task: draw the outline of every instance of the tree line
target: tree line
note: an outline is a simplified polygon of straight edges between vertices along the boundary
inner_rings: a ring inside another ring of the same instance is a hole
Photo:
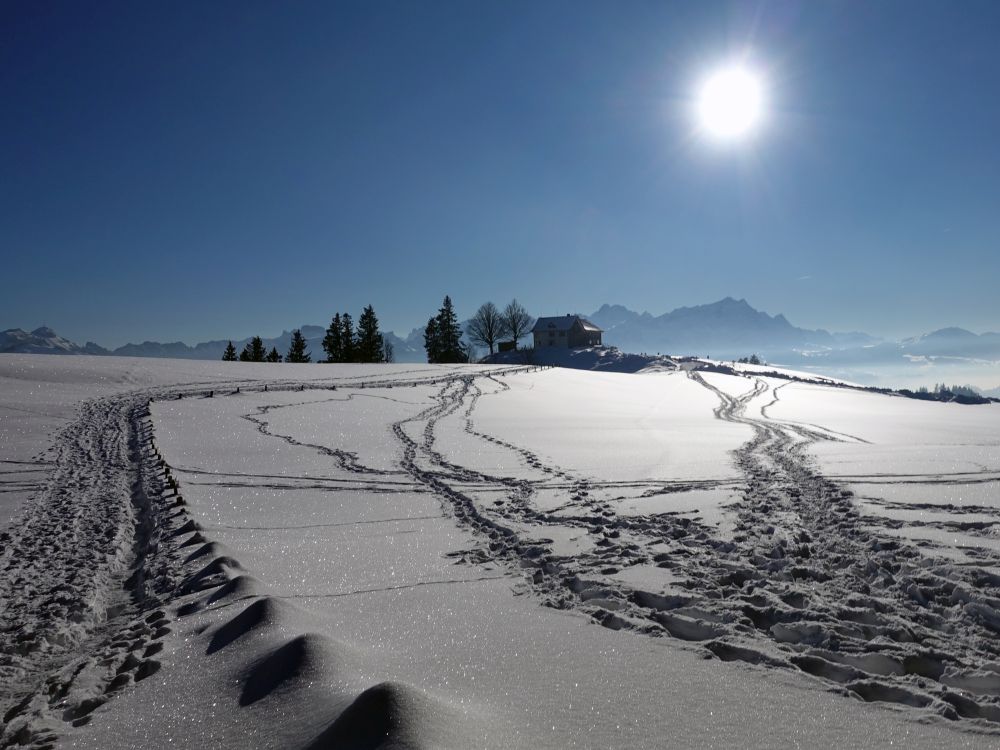
[[[335,314],[323,340],[322,346],[327,355],[326,363],[374,363],[393,362],[394,356],[392,344],[386,341],[379,329],[377,317],[372,306],[368,305],[361,313],[356,329],[349,313]]]
[[[260,336],[254,336],[245,346],[238,356],[231,339],[228,343],[222,357],[223,361],[265,362],[274,363],[282,361],[282,356],[277,352],[276,348],[272,347],[271,351],[267,352],[262,340]]]
[[[326,331],[322,344],[326,357],[322,362],[331,363],[371,363],[392,362],[394,356],[392,344],[386,341],[379,329],[377,317],[372,306],[368,305],[361,313],[356,329],[349,313],[336,313]],[[292,331],[290,347],[283,359],[274,346],[268,353],[260,336],[253,336],[238,356],[232,341],[229,341],[222,357],[223,361],[308,363],[313,360],[300,329]]]
[[[459,322],[450,295],[445,297],[437,313],[428,320],[424,334],[424,344],[429,364],[468,363],[474,356],[472,345],[485,346],[493,355],[502,342],[508,342],[509,348],[517,349],[517,342],[531,330],[535,320],[515,298],[501,310],[492,301],[482,304],[467,324],[464,332]],[[350,313],[335,313],[322,341],[327,363],[381,363],[394,361],[393,345],[380,333],[377,315],[369,304],[363,309],[356,326]],[[299,328],[292,332],[291,346],[283,358],[274,347],[268,353],[260,336],[253,336],[239,354],[230,340],[222,357],[223,361],[308,363],[313,359]],[[467,336],[469,342],[463,341],[463,334]]]
[[[943,400],[956,396],[977,397],[983,395],[970,385],[956,385],[948,386],[943,382],[939,384],[935,384],[930,391],[925,385],[918,388],[915,394],[922,395],[931,394]]]
[[[514,299],[501,310],[492,301],[482,304],[467,324],[465,331],[470,343],[487,347],[490,354],[495,353],[498,344],[505,340],[509,342],[511,348],[516,349],[518,340],[531,331],[534,321],[523,306]],[[450,296],[446,296],[436,316],[430,318],[425,328],[425,348],[429,363],[461,363],[471,361],[473,352],[471,346],[461,341],[463,332],[455,314]]]

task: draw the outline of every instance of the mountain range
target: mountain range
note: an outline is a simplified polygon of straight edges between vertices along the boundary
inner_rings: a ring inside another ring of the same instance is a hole
[[[109,354],[108,350],[90,341],[81,346],[58,335],[55,331],[48,327],[42,326],[30,332],[17,328],[0,331],[0,353],[32,353],[55,354]]]
[[[587,318],[605,330],[604,342],[628,351],[660,351],[664,353],[713,354],[720,358],[745,355],[754,351],[763,352],[813,348],[824,349],[868,346],[879,340],[865,333],[833,333],[823,330],[809,330],[795,327],[781,314],[773,316],[755,309],[744,300],[728,297],[715,303],[679,308],[659,316],[635,312],[621,305],[605,305]]]
[[[659,316],[637,312],[622,305],[606,304],[585,317],[604,329],[603,342],[629,352],[700,355],[718,359],[731,359],[756,353],[774,362],[810,369],[837,369],[846,373],[881,366],[915,366],[932,361],[972,363],[991,366],[1000,359],[1000,333],[977,334],[954,326],[898,341],[887,341],[862,332],[833,332],[795,327],[781,314],[773,316],[752,307],[745,299],[726,298],[710,304],[678,308]],[[57,335],[52,329],[44,327],[28,332],[16,328],[0,332],[0,352],[18,352],[68,354],[108,354],[120,356],[220,359],[229,340],[207,341],[190,346],[182,342],[127,344],[111,351],[88,341],[83,347]],[[425,361],[422,328],[414,328],[405,338],[385,331],[385,339],[393,345],[396,362]],[[305,325],[299,327],[315,360],[322,357],[323,326]],[[286,329],[279,336],[263,339],[266,348],[275,347],[282,355],[289,347],[292,333]],[[233,341],[238,351],[250,340]]]
[[[141,357],[219,360],[230,340],[216,340],[204,342],[191,346],[179,341],[166,343],[147,341],[138,344],[132,343],[110,350],[91,342],[81,346],[56,334],[51,328],[42,327],[27,333],[21,329],[10,329],[0,332],[0,353],[84,354]],[[389,332],[383,334],[386,340],[392,344],[399,361],[423,361],[424,355],[421,328],[410,335],[419,334],[419,350],[411,343]],[[323,357],[322,342],[325,335],[325,328],[314,325],[303,325],[300,329],[315,360]],[[266,349],[276,348],[282,354],[288,351],[291,341],[291,331],[285,330],[279,336],[262,339]],[[251,339],[233,340],[234,345],[239,352]]]
[[[744,300],[728,297],[712,304],[680,308],[660,316],[638,313],[620,305],[604,305],[589,318],[605,330],[603,342],[631,352],[692,354],[721,359],[732,359],[756,353],[766,360],[792,368],[823,373],[869,384],[921,385],[947,379],[957,385],[967,378],[987,383],[1000,381],[997,364],[1000,360],[1000,334],[992,332],[979,334],[957,327],[942,328],[925,334],[896,341],[885,340],[860,332],[833,332],[800,328],[793,325],[781,314],[773,316],[755,309]],[[986,395],[995,395],[1000,389],[995,389]]]

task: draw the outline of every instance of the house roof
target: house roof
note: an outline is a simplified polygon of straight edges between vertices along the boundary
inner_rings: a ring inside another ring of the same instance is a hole
[[[531,332],[542,332],[551,330],[556,331],[567,331],[579,320],[585,330],[595,332],[602,332],[602,329],[578,315],[567,315],[563,316],[545,317],[538,318]]]

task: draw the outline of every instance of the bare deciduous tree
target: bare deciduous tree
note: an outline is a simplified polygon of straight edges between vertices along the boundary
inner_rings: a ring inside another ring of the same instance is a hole
[[[502,335],[502,323],[500,310],[490,301],[480,306],[469,322],[466,331],[470,339],[473,343],[488,347],[490,355],[494,353],[496,343]]]
[[[516,350],[517,341],[528,333],[534,324],[534,320],[528,313],[524,307],[514,299],[506,306],[501,314],[501,327],[503,336],[508,338],[513,342]]]

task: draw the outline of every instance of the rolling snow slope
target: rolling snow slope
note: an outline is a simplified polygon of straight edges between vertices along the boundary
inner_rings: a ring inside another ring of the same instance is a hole
[[[103,360],[91,369],[27,368],[35,358],[0,359],[5,417],[60,402],[45,477],[2,538],[0,602],[4,727],[0,742],[99,748],[187,746],[254,747],[474,747],[837,746],[990,747],[997,743],[994,555],[988,546],[960,565],[941,548],[903,542],[850,495],[858,455],[823,451],[884,444],[881,463],[889,465],[909,431],[927,428],[928,416],[908,410],[921,403],[758,377],[679,372],[633,375],[504,367],[261,366],[159,361],[137,371],[134,360]],[[975,436],[986,461],[998,440],[996,408],[954,406],[937,414],[933,453]],[[846,416],[841,394],[866,399],[901,424],[899,434],[865,433]],[[12,445],[44,446],[48,417],[26,416]],[[101,398],[75,405],[85,392]]]

